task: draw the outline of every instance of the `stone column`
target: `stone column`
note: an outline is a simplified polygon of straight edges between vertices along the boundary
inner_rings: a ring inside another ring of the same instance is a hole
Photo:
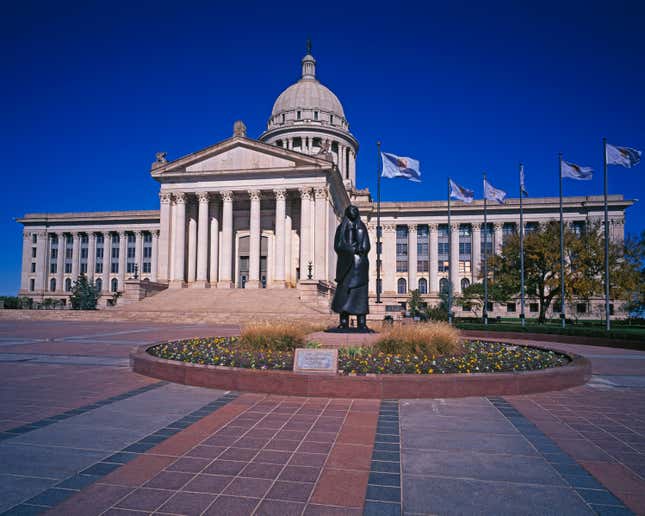
[[[171,253],[170,242],[171,225],[170,214],[170,207],[171,197],[170,193],[164,192],[159,193],[160,201],[160,220],[159,243],[158,264],[157,274],[159,281],[166,282],[170,280],[169,271],[169,265]]]
[[[494,228],[494,250],[495,254],[500,254],[503,244],[503,223],[495,223]]]
[[[327,201],[328,193],[326,187],[316,187],[315,192],[315,223],[313,226],[314,248],[314,278],[318,280],[326,280],[326,264],[327,242],[326,238],[327,234]]]
[[[295,278],[293,274],[292,245],[292,222],[291,205],[288,193],[285,197],[285,222],[284,226],[285,240],[285,244],[283,250],[285,258],[285,280],[288,286],[293,286],[295,283]],[[276,246],[277,252],[281,251]]]
[[[105,293],[110,292],[111,267],[112,255],[112,233],[108,231],[104,233],[104,245],[103,268],[103,274],[102,289]]]
[[[351,180],[353,184],[355,184],[356,176],[356,155],[353,150],[350,150],[350,164],[349,162],[350,167],[349,172],[350,180]]]
[[[204,288],[207,283],[209,244],[208,240],[209,230],[209,194],[206,192],[200,192],[198,195],[198,219],[197,226],[198,230],[197,241],[197,264],[196,283],[192,286]]]
[[[185,268],[185,252],[186,196],[183,192],[174,193],[175,205],[175,217],[173,231],[175,234],[175,248],[173,254],[173,277],[169,287],[175,288],[179,288],[183,287],[185,278],[184,274]]]
[[[32,237],[29,231],[25,230],[23,233],[22,265],[21,270],[21,292],[28,292],[29,288],[30,268],[31,261]]]
[[[452,284],[453,288],[453,293],[457,294],[461,292],[461,287],[459,279],[459,224],[453,223],[450,228],[451,234],[451,258],[449,270],[449,280]]]
[[[219,262],[219,213],[217,201],[218,200],[214,199],[210,207],[210,246],[209,250],[210,256],[210,260],[209,281],[211,286],[216,286],[218,280]]]
[[[158,267],[159,239],[159,230],[154,230],[150,232],[152,237],[151,259],[151,263],[150,282],[158,282]]]
[[[438,261],[438,224],[429,224],[429,277],[430,279],[429,292],[435,294],[439,293]]]
[[[195,204],[191,201],[189,212],[188,229],[188,256],[187,277],[187,281],[192,287],[195,282],[196,278],[197,243],[197,222],[195,212]]]
[[[417,274],[417,224],[412,224],[408,226],[408,290],[410,291],[418,289]]]
[[[394,294],[397,292],[396,279],[396,226],[393,224],[385,224],[381,223],[383,232],[382,241],[382,265],[383,269],[381,274],[384,294]]]
[[[46,289],[47,277],[48,275],[46,270],[48,241],[47,233],[41,230],[36,232],[37,237],[36,248],[37,248],[36,255],[36,268],[35,287],[35,291],[39,293],[44,293]]]
[[[274,262],[275,266],[272,286],[278,288],[284,288],[285,284],[285,265],[286,261],[285,242],[286,192],[284,188],[274,189],[275,201],[275,243]]]
[[[253,289],[260,287],[260,261],[261,215],[261,193],[257,190],[249,190],[250,204],[249,239],[249,278],[244,287]]]
[[[230,191],[222,191],[221,194],[223,202],[222,219],[222,234],[221,247],[220,270],[218,288],[233,288],[232,278],[233,230],[233,193]]]
[[[119,261],[118,284],[118,290],[123,292],[124,288],[124,284],[126,276],[127,242],[127,233],[124,231],[119,231]]]
[[[143,272],[143,232],[139,230],[135,232],[135,263],[137,268],[139,279]]]
[[[73,241],[72,264],[72,274],[71,272],[72,279],[72,283],[78,279],[80,267],[80,232],[72,232]]]
[[[481,223],[473,223],[471,227],[472,227],[472,279],[473,282],[478,282],[480,273],[481,265]]]
[[[300,238],[300,280],[307,279],[308,275],[308,265],[311,260],[310,252],[311,242],[311,187],[304,187],[300,188],[301,202]]]
[[[88,233],[88,246],[87,275],[89,280],[94,281],[96,262],[96,235],[93,231]]]

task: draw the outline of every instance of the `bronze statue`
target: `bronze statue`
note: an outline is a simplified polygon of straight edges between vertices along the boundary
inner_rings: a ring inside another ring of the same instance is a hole
[[[337,285],[336,290],[332,303],[332,310],[340,315],[340,329],[348,328],[349,315],[356,315],[358,329],[366,330],[366,315],[369,311],[368,302],[368,284],[369,266],[368,255],[370,248],[370,243],[366,225],[361,221],[358,207],[351,205],[346,208],[344,217],[336,230],[334,242],[334,249],[337,254],[336,281]]]

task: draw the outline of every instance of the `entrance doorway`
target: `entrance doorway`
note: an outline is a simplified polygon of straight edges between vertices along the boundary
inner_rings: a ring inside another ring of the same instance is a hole
[[[249,236],[242,236],[239,238],[238,251],[238,276],[236,284],[236,288],[246,288],[246,284],[249,280],[250,259],[249,254]],[[260,250],[260,269],[259,273],[260,283],[260,288],[267,288],[268,279],[267,266],[267,261],[269,238],[262,235]]]

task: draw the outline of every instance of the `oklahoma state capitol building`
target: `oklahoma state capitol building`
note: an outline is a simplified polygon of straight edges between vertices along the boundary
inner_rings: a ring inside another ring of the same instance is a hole
[[[160,289],[298,288],[301,283],[316,281],[320,289],[332,287],[335,274],[334,229],[349,202],[358,206],[370,232],[372,247],[370,258],[370,295],[376,297],[376,203],[367,189],[357,189],[356,162],[359,147],[338,97],[316,78],[316,60],[309,52],[302,60],[302,78],[282,92],[276,100],[265,132],[256,139],[248,137],[243,122],[235,122],[233,137],[170,162],[164,153],[158,153],[149,173],[159,184],[160,210],[46,214],[30,213],[19,219],[24,231],[20,295],[39,301],[48,298],[67,300],[74,280],[84,273],[101,289],[100,306],[114,303],[134,276]],[[412,289],[418,289],[431,305],[438,300],[439,292],[452,281],[456,294],[479,277],[485,230],[490,253],[500,248],[506,235],[516,231],[519,223],[519,199],[509,199],[505,205],[488,207],[488,227],[483,228],[483,201],[453,203],[451,227],[447,226],[447,201],[382,202],[382,289],[384,302],[391,307],[405,301]],[[564,208],[566,222],[581,228],[587,220],[603,218],[603,197],[565,197]],[[526,231],[540,223],[559,218],[558,198],[529,198],[524,201]],[[612,239],[624,238],[624,212],[634,202],[615,194],[608,197]],[[519,302],[494,307],[493,316],[519,311]],[[527,317],[536,316],[537,306],[527,299]],[[449,232],[453,232],[452,246],[453,264],[448,264]]]

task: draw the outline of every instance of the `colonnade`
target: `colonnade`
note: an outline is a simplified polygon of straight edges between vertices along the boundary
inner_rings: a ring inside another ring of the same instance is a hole
[[[299,237],[300,241],[299,260],[301,277],[307,277],[307,266],[311,262],[313,279],[327,280],[327,267],[326,252],[329,202],[327,186],[304,186],[296,190],[283,188],[186,192],[182,191],[164,192],[160,193],[160,233],[159,278],[163,281],[169,281],[171,288],[184,286],[230,288],[235,286],[236,233],[242,233],[249,238],[249,269],[244,288],[259,288],[263,286],[260,275],[261,237],[268,231],[272,239],[271,270],[267,272],[271,280],[267,286],[279,288],[294,284],[297,279],[292,272],[291,259],[293,252],[294,225],[292,217],[296,210],[291,201],[298,195],[300,203]],[[246,196],[250,202],[248,225],[235,226],[234,209]],[[261,201],[266,198],[274,200],[272,228],[262,228]]]

